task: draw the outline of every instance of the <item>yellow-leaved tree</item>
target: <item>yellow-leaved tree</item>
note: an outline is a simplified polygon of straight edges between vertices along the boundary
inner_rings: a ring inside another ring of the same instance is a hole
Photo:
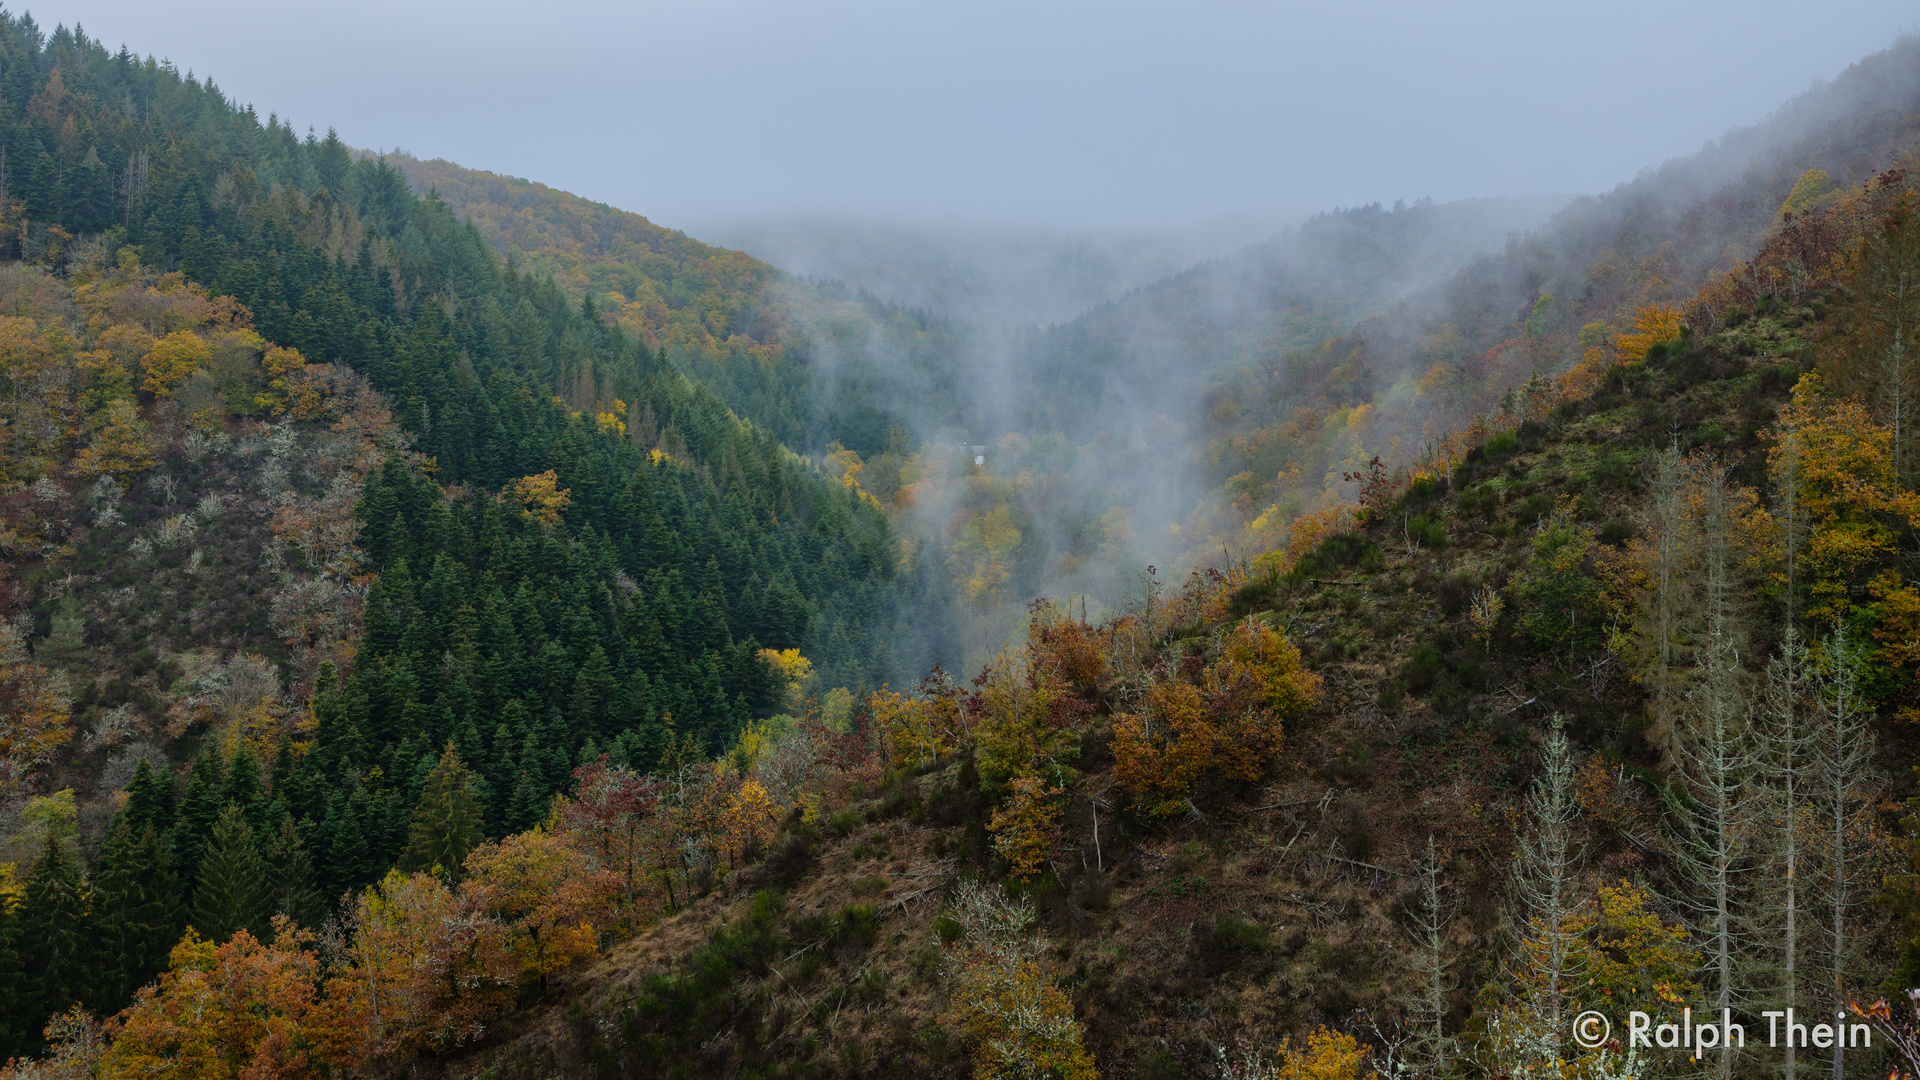
[[[73,475],[88,479],[107,474],[125,475],[142,471],[154,464],[148,423],[142,419],[136,403],[129,398],[115,398],[104,405],[95,416],[95,425],[85,444],[75,453],[67,467]]]
[[[1048,786],[1039,776],[1025,776],[1012,780],[1005,806],[994,812],[986,829],[993,834],[996,853],[1008,861],[1011,875],[1024,881],[1036,877],[1061,835],[1060,810],[1061,788]]]
[[[1224,1080],[1377,1080],[1377,1074],[1371,1066],[1369,1050],[1350,1035],[1322,1027],[1311,1032],[1303,1044],[1295,1045],[1290,1038],[1284,1040],[1271,1061],[1243,1040],[1237,1048],[1237,1053],[1231,1056],[1222,1047],[1216,1050],[1218,1075]]]
[[[1656,304],[1642,307],[1636,311],[1631,329],[1615,336],[1613,346],[1616,362],[1624,364],[1636,363],[1644,359],[1652,348],[1678,339],[1683,325],[1683,314],[1677,306]]]
[[[548,528],[556,524],[570,504],[570,490],[558,486],[557,471],[550,469],[542,473],[520,478],[512,482],[501,497],[520,510],[524,516]]]
[[[1069,999],[1048,977],[1042,962],[1048,948],[1045,939],[1028,929],[1036,917],[1029,903],[1011,900],[1000,888],[969,880],[957,887],[948,915],[961,927],[959,937],[946,947],[952,1019],[972,1043],[975,1080],[1095,1080],[1097,1073]]]
[[[1117,776],[1151,814],[1169,815],[1191,807],[1191,797],[1205,779],[1244,781],[1256,779],[1281,745],[1284,722],[1303,715],[1321,696],[1321,678],[1304,667],[1298,649],[1272,628],[1250,617],[1221,634],[1218,656],[1192,680],[1166,673],[1148,686],[1136,710],[1114,715],[1114,746]]]
[[[213,349],[208,342],[189,330],[177,330],[154,342],[143,360],[146,374],[142,389],[159,397],[170,396],[179,384],[213,359]]]
[[[1843,622],[1869,630],[1877,647],[1868,658],[1870,686],[1887,699],[1902,720],[1920,720],[1920,645],[1920,591],[1904,574],[1899,553],[1902,535],[1920,528],[1920,495],[1900,484],[1894,460],[1892,432],[1857,398],[1832,395],[1818,372],[1802,376],[1766,437],[1770,440],[1769,461],[1775,484],[1779,583],[1785,588],[1790,610],[1804,610],[1807,621],[1818,626]]]

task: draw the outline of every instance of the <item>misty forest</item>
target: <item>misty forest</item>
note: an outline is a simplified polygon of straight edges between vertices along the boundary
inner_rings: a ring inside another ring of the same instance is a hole
[[[1920,1066],[1920,716],[1920,39],[1907,37],[1686,158],[1619,164],[1636,178],[1605,193],[1340,207],[1231,248],[802,225],[723,238],[789,269],[539,183],[355,145],[241,104],[176,64],[0,12],[0,1062],[0,1078],[615,1077],[1339,1080],[1915,1077]]]

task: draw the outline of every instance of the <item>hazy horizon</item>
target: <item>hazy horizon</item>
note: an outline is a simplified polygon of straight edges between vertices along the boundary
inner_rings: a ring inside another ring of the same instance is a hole
[[[1853,0],[1809,24],[1778,4],[1634,5],[1596,16],[1504,2],[1446,11],[1403,2],[1348,6],[1006,4],[930,9],[855,0],[806,8],[747,0],[704,6],[581,4],[544,8],[538,21],[503,3],[352,4],[325,21],[234,0],[189,3],[78,0],[27,9],[45,29],[78,23],[113,49],[123,42],[214,80],[232,99],[370,149],[394,149],[539,181],[697,235],[732,223],[826,217],[929,228],[1202,231],[1224,220],[1283,222],[1336,206],[1548,192],[1598,192],[1751,122],[1914,27],[1911,7],[1888,0]]]

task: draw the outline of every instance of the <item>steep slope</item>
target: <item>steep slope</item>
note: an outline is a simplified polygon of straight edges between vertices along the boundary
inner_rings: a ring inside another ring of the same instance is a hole
[[[748,323],[759,293],[778,272],[743,253],[701,244],[682,233],[654,225],[642,216],[589,201],[535,182],[465,168],[440,159],[424,161],[399,154],[387,159],[420,195],[435,191],[457,217],[471,224],[501,256],[512,256],[535,273],[551,277],[574,298],[591,297],[613,319],[658,349],[707,351],[725,347],[731,339],[745,337],[750,345],[774,345]]]
[[[1443,435],[1534,376],[1566,372],[1615,335],[1631,332],[1642,309],[1678,304],[1752,254],[1777,223],[1797,184],[1811,173],[1833,187],[1853,187],[1879,170],[1895,168],[1920,127],[1920,43],[1909,38],[1784,106],[1764,123],[1732,133],[1693,157],[1667,163],[1601,197],[1577,201],[1527,240],[1467,266],[1443,286],[1410,297],[1393,312],[1305,350],[1272,349],[1239,357],[1240,371],[1222,376],[1209,394],[1207,474],[1215,482],[1230,482],[1244,521],[1277,504],[1267,522],[1284,521],[1339,491],[1339,473],[1360,468],[1375,454],[1396,465],[1434,451]]]
[[[188,921],[223,940],[232,924],[265,931],[266,903],[316,929],[341,894],[378,880],[403,856],[427,779],[450,742],[469,763],[481,839],[537,824],[578,763],[603,751],[648,768],[666,754],[715,754],[782,705],[777,651],[803,648],[826,685],[867,686],[924,661],[895,654],[889,630],[907,578],[885,516],[676,373],[665,355],[551,284],[505,265],[440,202],[412,197],[398,172],[229,103],[214,85],[9,15],[0,21],[0,123],[17,184],[0,203],[8,259],[3,516],[6,716],[8,889],[0,945],[0,990],[7,1053],[33,1049],[46,1016],[73,1003],[111,1012],[158,970]],[[255,895],[248,859],[278,852],[276,895]],[[217,899],[246,917],[208,914]]]
[[[985,326],[1044,326],[1070,320],[1092,308],[1280,231],[1282,223],[1236,220],[1180,228],[1080,230],[979,226],[936,226],[881,223],[850,218],[792,217],[714,225],[701,231],[715,240],[741,249],[798,277],[871,294],[889,304]]]
[[[1360,468],[1360,511],[1340,506],[1298,521],[1282,546],[1169,587],[1152,571],[1107,611],[1040,602],[969,683],[936,669],[913,691],[855,698],[813,683],[793,643],[852,683],[883,660],[901,581],[892,533],[859,488],[896,455],[894,496],[937,493],[908,450],[834,453],[848,483],[827,483],[688,382],[657,351],[503,266],[435,200],[342,147],[264,129],[211,90],[20,19],[0,25],[3,102],[27,101],[8,151],[32,160],[29,202],[3,205],[23,256],[3,277],[7,582],[15,608],[0,643],[14,863],[0,903],[0,1028],[10,1050],[39,1051],[42,1021],[69,1075],[1137,1075],[1253,1069],[1277,1045],[1291,1072],[1359,1080],[1368,1055],[1391,1072],[1539,1074],[1563,1035],[1540,1018],[1600,1006],[1735,1008],[1731,964],[1784,1005],[1920,972],[1911,840],[1900,802],[1920,637],[1912,312],[1920,197],[1900,171],[1794,199],[1755,256],[1691,298],[1692,318],[1616,327],[1560,377],[1540,374],[1407,476]],[[969,500],[954,544],[989,590],[1023,537],[1004,511],[1079,449],[1043,436],[995,443],[1025,477],[961,463],[945,475]],[[1727,808],[1759,791],[1779,824],[1818,814],[1826,839],[1756,827]],[[105,168],[128,193],[118,226],[87,201]],[[1823,918],[1798,942],[1774,920],[1795,894]],[[1728,894],[1705,867],[1728,859],[1769,892]]]
[[[1293,520],[1352,500],[1346,480],[1378,456],[1389,469],[1458,455],[1446,437],[1540,376],[1563,373],[1635,335],[1641,319],[1672,323],[1670,308],[1757,250],[1803,177],[1836,191],[1893,166],[1920,122],[1915,43],[1906,40],[1691,157],[1664,164],[1604,196],[1571,204],[1521,242],[1506,243],[1556,208],[1550,198],[1351,210],[1319,217],[1292,235],[1173,277],[1051,329],[1014,332],[909,310],[836,285],[758,279],[738,337],[674,354],[679,368],[760,424],[881,500],[914,546],[921,579],[943,576],[957,628],[927,637],[924,655],[978,662],[1017,629],[1021,607],[1034,595],[1081,596],[1098,605],[1116,604],[1143,563],[1182,566],[1286,543]],[[490,234],[500,250],[565,250],[566,222],[611,214],[579,200],[488,180],[550,225]],[[990,446],[982,469],[958,446]]]
[[[1532,1061],[1525,1007],[1539,1000],[1544,953],[1514,943],[1526,852],[1542,851],[1541,793],[1555,785],[1570,808],[1564,942],[1583,981],[1555,1008],[1703,1012],[1716,1001],[1712,880],[1695,872],[1716,694],[1752,703],[1756,731],[1794,715],[1836,741],[1834,680],[1857,677],[1878,709],[1878,751],[1823,740],[1820,761],[1853,756],[1832,803],[1850,835],[1848,854],[1803,837],[1802,873],[1831,882],[1836,862],[1864,882],[1907,867],[1914,844],[1897,821],[1915,748],[1911,727],[1891,722],[1913,687],[1911,541],[1920,528],[1911,470],[1896,476],[1886,412],[1820,390],[1849,378],[1867,283],[1890,264],[1871,227],[1824,254],[1846,264],[1845,287],[1806,307],[1771,302],[1708,334],[1661,341],[1592,384],[1565,383],[1478,439],[1451,473],[1371,490],[1358,521],[1227,575],[1196,575],[1179,592],[1151,588],[1104,626],[1038,607],[1030,637],[965,688],[933,680],[914,698],[871,701],[874,736],[893,768],[871,796],[790,824],[762,864],[586,969],[554,994],[552,1010],[495,1048],[447,1065],[450,1076],[643,1075],[948,1076],[983,1075],[995,1033],[1034,1056],[1067,1052],[1042,1021],[1014,1031],[980,1020],[998,992],[1051,1016],[1044,985],[1070,998],[1076,1034],[1104,1076],[1193,1076],[1325,1026],[1360,1037],[1377,1066],[1434,1075],[1442,1052],[1469,1074],[1512,1074]],[[1745,845],[1734,858],[1777,891],[1737,895],[1735,959],[1755,1002],[1828,1002],[1822,983],[1866,995],[1916,950],[1910,876],[1879,901],[1839,908],[1851,946],[1798,943],[1802,983],[1779,983],[1781,847]],[[1268,698],[1266,768],[1249,772],[1182,740],[1225,730],[1243,677],[1317,696],[1303,713]],[[979,983],[997,948],[967,883],[999,878],[1038,923],[1013,933],[1040,982]],[[1880,185],[1878,223],[1917,244],[1914,194]],[[1887,541],[1858,564],[1812,555],[1871,522]],[[1807,683],[1782,682],[1798,634],[1821,638],[1825,659]],[[1862,651],[1844,676],[1831,598],[1847,594],[1840,616]],[[1306,675],[1279,649],[1247,649],[1279,628],[1299,643]],[[1770,792],[1778,742],[1742,778]],[[1032,819],[1021,770],[1039,781],[1052,817]],[[1799,895],[1832,918],[1830,891]],[[1772,1064],[1761,1049],[1738,1059],[1735,1070]],[[1661,559],[1687,584],[1662,592]],[[1176,734],[1142,735],[1154,711]],[[1187,693],[1212,730],[1173,704]],[[1730,572],[1729,595],[1696,586]],[[1715,642],[1739,635],[1737,663]]]

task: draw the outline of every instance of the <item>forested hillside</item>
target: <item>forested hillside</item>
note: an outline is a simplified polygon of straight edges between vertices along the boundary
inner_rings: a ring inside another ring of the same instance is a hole
[[[1540,381],[1507,418],[1488,418],[1449,474],[1372,475],[1357,506],[1248,563],[1142,588],[1108,620],[1036,603],[1025,636],[966,682],[935,674],[910,693],[876,692],[844,731],[824,701],[786,730],[756,729],[721,762],[641,773],[611,761],[585,768],[544,827],[468,853],[464,873],[395,874],[354,899],[342,944],[309,943],[292,930],[180,947],[159,984],[102,1034],[78,1016],[63,1023],[56,1062],[118,1076],[224,1053],[294,1076],[334,1069],[469,1076],[1253,1076],[1772,1075],[1782,1055],[1753,1037],[1766,1007],[1822,1014],[1910,982],[1917,954],[1911,731],[1920,497],[1895,395],[1856,398],[1839,389],[1878,371],[1912,306],[1885,302],[1920,266],[1920,195],[1884,174],[1814,213],[1822,241],[1795,249],[1826,284],[1804,304],[1774,293],[1698,329],[1674,329],[1569,379]],[[1572,1044],[1566,1020],[1584,1009],[1674,1017],[1682,1006],[1747,1024],[1748,1046],[1707,1060]],[[1872,1076],[1918,1064],[1886,1053],[1906,1014],[1880,1007],[1873,1050],[1799,1062],[1808,1073]],[[450,751],[425,788],[479,816],[479,790]],[[1794,234],[1782,230],[1718,289],[1759,275]],[[423,811],[422,847],[459,832]],[[1882,386],[1905,394],[1919,381],[1909,363]]]
[[[1016,629],[1023,604],[1034,595],[1081,595],[1110,606],[1147,562],[1177,562],[1219,546],[1173,532],[1217,501],[1190,490],[1221,483],[1196,463],[1201,394],[1214,377],[1251,355],[1309,349],[1545,220],[1566,199],[1552,196],[1348,210],[1319,216],[1281,237],[1169,279],[1057,327],[1023,327],[911,309],[837,283],[780,277],[741,255],[704,247],[632,215],[534,184],[450,165],[397,159],[417,192],[437,192],[501,253],[561,272],[560,281],[666,346],[673,363],[732,407],[882,501],[922,562],[923,574],[945,577],[960,633],[937,627],[915,650],[933,657],[981,659]],[[991,468],[973,469],[962,445],[992,445]]]
[[[1516,411],[1531,381],[1601,364],[1678,325],[1691,295],[1747,260],[1782,222],[1854,188],[1878,170],[1900,168],[1920,115],[1920,47],[1908,39],[1695,156],[1654,169],[1602,197],[1578,200],[1539,229],[1445,274],[1444,256],[1487,241],[1469,226],[1499,219],[1499,207],[1368,207],[1316,219],[1290,238],[1169,280],[1048,331],[992,341],[933,320],[880,322],[885,331],[859,333],[846,315],[817,345],[849,395],[936,402],[964,396],[970,408],[929,408],[921,429],[950,425],[917,460],[912,447],[853,444],[862,481],[885,501],[910,501],[954,576],[972,658],[992,649],[1014,623],[1007,610],[1027,594],[1078,595],[1112,606],[1143,562],[1184,567],[1287,543],[1297,519],[1347,504],[1375,456],[1389,469],[1457,460],[1475,415]],[[947,446],[963,442],[992,446],[986,470],[972,470]]]
[[[1891,166],[1920,115],[1913,42],[1905,41],[1688,158],[1667,163],[1601,197],[1580,199],[1542,225],[1559,200],[1478,200],[1444,206],[1370,206],[1319,216],[1287,236],[1173,277],[1055,327],[1020,332],[908,310],[832,285],[738,276],[712,289],[705,308],[728,311],[733,335],[674,353],[676,364],[735,408],[879,498],[927,565],[949,579],[964,655],[979,661],[1017,628],[1021,606],[1033,595],[1079,596],[1111,608],[1146,563],[1186,566],[1287,542],[1293,520],[1352,500],[1347,481],[1377,456],[1390,468],[1459,455],[1448,439],[1478,414],[1514,406],[1530,379],[1560,374],[1674,324],[1690,295],[1750,256],[1781,219]],[[645,233],[652,225],[554,192],[448,167],[420,167],[415,181],[490,193],[474,202],[490,243],[528,258],[568,260],[573,250],[614,250],[605,237]],[[650,256],[623,272],[655,275],[654,292],[689,276]],[[621,260],[607,255],[595,280],[605,289]],[[990,446],[984,470],[961,445]]]
[[[1880,174],[1797,219],[1697,298],[1725,297],[1792,255],[1808,273],[1803,293],[1769,293],[1608,352],[1600,367],[1540,381],[1503,416],[1483,417],[1450,471],[1366,477],[1359,506],[1303,525],[1288,548],[1174,585],[1151,580],[1110,620],[1036,604],[1025,642],[998,655],[970,685],[942,679],[868,700],[869,760],[756,749],[750,772],[806,809],[755,868],[585,970],[554,1009],[501,1045],[448,1063],[453,1075],[820,1075],[1273,1076],[1774,1075],[1786,1054],[1758,1040],[1762,1009],[1851,1010],[1913,980],[1916,843],[1910,798],[1920,511],[1902,405],[1920,375],[1893,343],[1915,311],[1908,283],[1920,268],[1920,198],[1901,174]],[[1629,1009],[1676,1021],[1683,1004],[1697,1020],[1728,1010],[1749,1034],[1738,1054],[1630,1053],[1617,1038]],[[1841,1078],[1915,1068],[1887,1040],[1912,1029],[1906,1007],[1878,1007],[1872,1051],[1801,1053],[1800,1069]],[[1588,1008],[1613,1018],[1616,1041],[1590,1050],[1571,1042],[1568,1020]]]
[[[110,1012],[164,964],[164,952],[197,912],[252,884],[209,855],[302,850],[298,871],[269,905],[314,927],[343,890],[377,880],[402,857],[426,777],[449,743],[472,765],[487,837],[539,823],[577,765],[601,754],[641,768],[722,752],[744,728],[783,709],[789,679],[861,687],[927,663],[892,653],[891,622],[909,580],[884,515],[676,373],[661,351],[569,297],[553,280],[509,267],[440,201],[413,197],[398,171],[230,103],[213,84],[11,15],[0,24],[0,221],[8,255],[4,519],[7,719],[12,917],[4,993],[10,1053],[35,1046],[42,1015],[76,1001]],[[201,928],[265,927],[264,896],[246,913]],[[241,808],[245,836],[220,829],[227,806]],[[118,926],[97,939],[83,909]]]
[[[1912,778],[1920,678],[1920,522],[1911,329],[1920,319],[1920,46],[1908,40],[1700,157],[1655,171],[1427,289],[1418,284],[1503,224],[1498,206],[1366,208],[1325,216],[1237,265],[1208,266],[1068,325],[1000,338],[825,286],[799,287],[638,219],[445,167],[451,197],[412,193],[400,169],[258,116],[169,67],[6,15],[0,34],[0,854],[0,1040],[7,1077],[661,1076],[1175,1078],[1870,1076],[1920,1072],[1915,1012],[1869,1001],[1920,979],[1920,802]],[[1745,1023],[1750,1045],[1695,1057],[1573,1042],[1574,1014],[1680,1011]],[[1781,1007],[1871,1025],[1874,1048],[1783,1059],[1750,1035]],[[503,259],[492,243],[531,231],[548,262]],[[956,611],[978,663],[947,671]],[[1170,550],[1197,568],[1140,566]]]
[[[419,193],[436,192],[458,218],[469,223],[502,255],[508,255],[578,298],[591,297],[609,316],[656,348],[708,351],[743,339],[748,348],[777,344],[751,321],[761,289],[777,275],[771,267],[740,252],[710,246],[654,224],[639,215],[589,201],[533,181],[462,168],[454,163],[395,155],[387,159]]]

